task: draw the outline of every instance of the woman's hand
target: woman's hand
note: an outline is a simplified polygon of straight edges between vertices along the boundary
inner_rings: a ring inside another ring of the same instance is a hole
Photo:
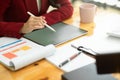
[[[26,23],[25,22],[20,32],[21,33],[29,33],[33,31],[33,30],[40,29],[44,28],[46,26],[44,24],[46,23],[45,19],[46,18],[42,16],[38,17],[34,16],[36,17],[31,16]]]

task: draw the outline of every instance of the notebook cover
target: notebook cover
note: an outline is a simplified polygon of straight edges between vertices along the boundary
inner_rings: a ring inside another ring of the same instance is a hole
[[[61,23],[58,23],[51,26],[57,31],[55,32],[54,32],[48,28],[47,27],[43,29],[40,29],[24,35],[24,37],[33,41],[41,45],[47,46],[45,45],[52,44],[57,45],[63,43],[67,41],[78,37],[83,35],[87,33],[88,32],[77,27],[70,25],[60,22]]]
[[[103,74],[105,75],[100,74],[102,75],[98,74],[97,75],[96,67],[94,63],[90,64],[86,66],[75,70],[64,74],[62,76],[62,80],[118,80],[116,79],[109,74]]]

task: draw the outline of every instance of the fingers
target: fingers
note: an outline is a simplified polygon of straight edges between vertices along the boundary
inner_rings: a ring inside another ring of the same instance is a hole
[[[45,27],[44,23],[45,24],[46,23],[45,19],[46,18],[42,16],[38,17],[32,17],[32,15],[24,25],[22,29],[21,28],[21,33],[28,33],[34,31],[32,30],[41,29]]]
[[[41,29],[45,27],[44,24],[47,22],[43,19],[45,18],[39,17],[33,17],[32,22],[31,20],[31,25],[33,28],[34,29]]]

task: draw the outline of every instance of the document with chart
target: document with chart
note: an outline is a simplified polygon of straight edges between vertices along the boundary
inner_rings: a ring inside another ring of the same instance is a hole
[[[51,55],[55,52],[55,48],[54,45],[51,44],[46,46],[42,46],[35,43],[24,38],[18,39],[5,37],[1,37],[3,38],[0,38],[0,62],[5,66],[10,69],[14,71],[22,68],[34,62],[42,59]]]

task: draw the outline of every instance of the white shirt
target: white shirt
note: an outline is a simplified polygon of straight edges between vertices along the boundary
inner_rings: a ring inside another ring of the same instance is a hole
[[[36,0],[38,9],[38,12],[40,12],[40,10],[41,0]]]

